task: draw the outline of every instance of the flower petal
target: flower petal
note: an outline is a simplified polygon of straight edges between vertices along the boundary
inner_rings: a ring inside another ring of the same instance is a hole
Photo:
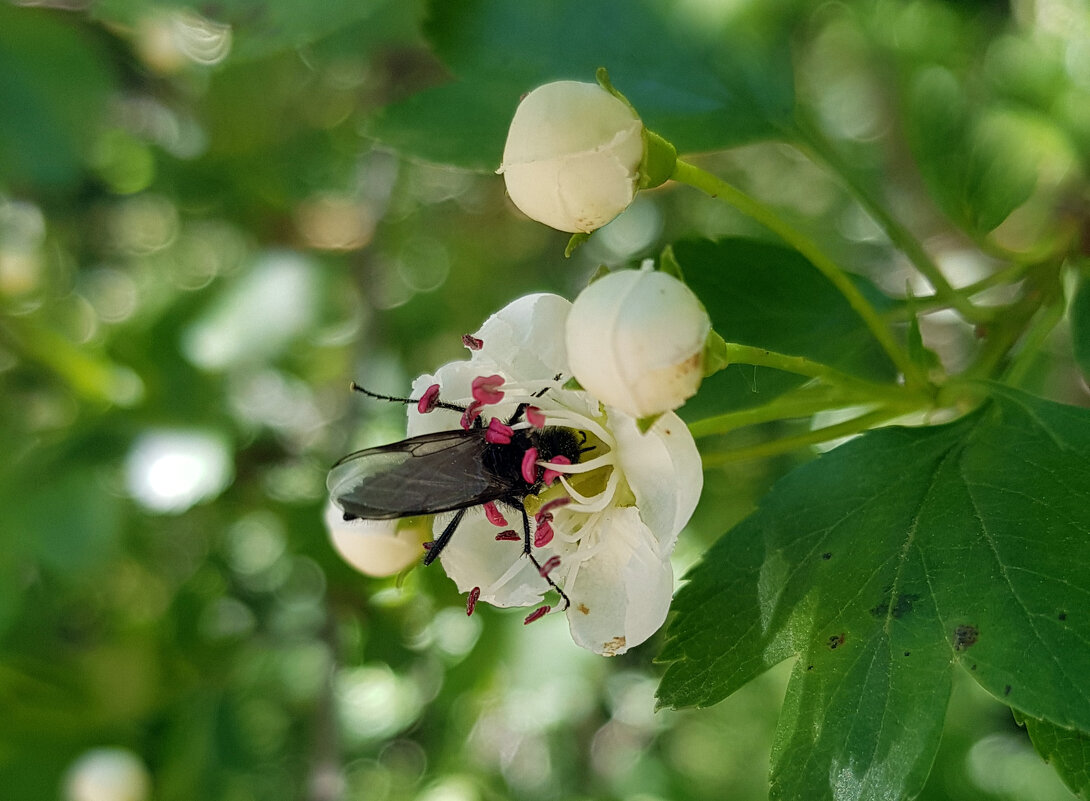
[[[519,381],[538,380],[549,380],[559,373],[566,379],[570,377],[565,340],[565,325],[571,302],[554,294],[540,293],[518,298],[491,316],[475,335],[484,342],[482,349],[473,353],[472,357],[478,371],[483,372],[485,364],[494,365],[509,378]]]
[[[539,603],[549,586],[530,561],[523,556],[521,537],[519,541],[496,541],[498,528],[487,521],[480,507],[468,510],[454,535],[439,557],[445,571],[455,582],[461,592],[469,592],[475,587],[481,587],[480,600],[498,607],[529,606]],[[450,519],[449,514],[436,519],[435,531],[436,537]]]
[[[693,438],[684,422],[673,412],[663,414],[649,431],[641,434],[634,419],[610,408],[609,421],[617,442],[617,456],[619,464],[635,497],[640,516],[652,532],[664,557],[669,556],[678,535],[693,513],[702,491],[703,476],[701,459]]]
[[[596,150],[611,142],[617,133],[641,125],[634,110],[597,84],[571,81],[557,81],[536,88],[520,102],[508,133],[501,171],[512,165],[554,158],[559,154],[577,153]],[[629,154],[636,164],[642,156],[642,142]]]
[[[673,590],[673,576],[670,561],[660,556],[658,543],[634,507],[607,509],[595,519],[602,547],[589,558],[579,563],[574,578],[564,587],[573,600],[567,613],[572,636],[578,645],[604,655],[617,655],[645,641],[661,627],[668,612]]]

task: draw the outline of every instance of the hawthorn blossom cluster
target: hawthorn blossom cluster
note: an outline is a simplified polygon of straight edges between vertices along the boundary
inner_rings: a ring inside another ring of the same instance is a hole
[[[435,516],[428,542],[424,520],[344,520],[333,507],[327,519],[335,544],[350,562],[371,575],[393,574],[420,558],[419,545],[432,548],[424,563],[437,558],[467,598],[468,613],[481,601],[500,607],[534,607],[526,622],[563,610],[576,643],[602,655],[619,654],[649,638],[665,621],[674,587],[670,557],[678,536],[695,509],[702,487],[701,461],[691,434],[673,411],[695,393],[703,377],[711,321],[697,298],[681,280],[649,267],[612,272],[594,281],[573,303],[553,294],[521,297],[490,317],[476,334],[463,337],[471,358],[447,364],[414,382],[407,427],[408,438],[458,429],[483,429],[486,442],[512,448],[501,452],[516,461],[503,468],[525,487],[507,499],[514,509],[492,502]],[[639,189],[659,185],[672,175],[677,155],[670,144],[646,130],[638,114],[600,70],[600,85],[563,81],[539,87],[525,97],[514,114],[500,169],[512,201],[529,217],[563,231],[588,233],[610,221],[630,204]],[[553,442],[580,443],[563,452]],[[572,432],[556,441],[556,430]]]

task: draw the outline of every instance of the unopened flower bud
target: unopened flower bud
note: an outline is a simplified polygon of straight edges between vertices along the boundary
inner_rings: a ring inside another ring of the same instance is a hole
[[[711,328],[710,319],[694,293],[678,279],[666,273],[643,269],[612,272],[595,281],[576,298],[566,323],[566,341],[570,367],[578,383],[599,400],[636,418],[645,418],[678,408],[697,391],[704,374],[703,352]]]
[[[541,86],[528,94],[517,108],[509,130],[500,171],[504,176],[507,190],[514,204],[530,218],[566,232],[591,232],[613,219],[631,203],[640,184],[640,166],[644,156],[643,124],[633,108],[598,84],[562,81]]]
[[[325,521],[334,547],[343,559],[356,569],[368,576],[383,577],[394,575],[420,560],[424,552],[423,543],[431,540],[430,522],[420,518],[380,520],[344,520],[342,511],[329,502],[325,516]]]

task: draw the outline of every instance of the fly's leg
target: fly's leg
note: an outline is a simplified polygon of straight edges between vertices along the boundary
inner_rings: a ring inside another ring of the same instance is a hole
[[[431,543],[423,560],[423,565],[429,565],[437,558],[449,542],[455,530],[460,523],[466,511],[465,509],[459,509],[453,518],[440,535]]]
[[[524,553],[547,582],[559,595],[562,599],[564,603],[563,609],[567,609],[571,604],[570,598],[551,577],[549,573],[532,553],[529,520],[524,504],[522,504],[521,509],[524,528]]]
[[[526,403],[520,403],[516,408],[515,412],[511,416],[506,422],[506,425],[513,426],[521,421],[522,418],[530,404]]]

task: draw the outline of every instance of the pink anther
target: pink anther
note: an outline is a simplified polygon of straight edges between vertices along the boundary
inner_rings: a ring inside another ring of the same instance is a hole
[[[561,558],[555,555],[551,557],[543,564],[539,570],[539,574],[543,577],[547,577],[551,571],[560,565]]]
[[[524,625],[527,625],[539,619],[548,613],[552,607],[548,605],[545,605],[538,608],[528,615],[524,620]]]
[[[503,377],[499,375],[492,375],[488,376],[481,376],[474,378],[471,385],[473,398],[481,404],[495,404],[501,402],[504,397],[504,393],[498,389],[505,383]]]
[[[422,543],[422,546],[425,551],[429,551],[433,547],[434,543],[433,541],[427,541]]]
[[[469,334],[463,334],[462,339],[463,345],[468,349],[472,351],[479,351],[483,346],[483,341]]]
[[[463,429],[468,430],[472,427],[474,422],[480,415],[483,404],[473,400],[467,407],[462,416],[460,424]]]
[[[546,486],[550,486],[562,473],[559,471],[546,467],[544,473],[543,480]],[[567,457],[560,455],[554,457],[549,461],[555,465],[571,465],[571,460]]]
[[[537,468],[536,463],[538,459],[538,449],[535,447],[530,447],[524,454],[521,465],[521,474],[523,479],[529,484],[535,484],[537,479]]]
[[[432,384],[422,395],[417,404],[417,409],[420,414],[425,414],[433,410],[436,406],[440,389],[439,384]]]
[[[535,547],[543,547],[552,541],[554,534],[550,521],[543,520],[536,526],[533,543]]]
[[[512,529],[508,529],[495,535],[495,541],[518,541],[522,539],[521,535],[520,535]]]
[[[537,407],[533,406],[528,406],[525,411],[526,418],[536,429],[544,429],[546,422],[545,414]]]
[[[485,436],[486,441],[493,444],[510,444],[514,431],[511,427],[505,424],[498,418],[492,418],[489,422]]]
[[[486,517],[490,523],[498,527],[505,527],[509,524],[498,510],[493,502],[487,502],[483,504]]]
[[[479,586],[475,586],[468,595],[466,605],[466,612],[467,616],[472,615],[481,593],[481,589]]]

